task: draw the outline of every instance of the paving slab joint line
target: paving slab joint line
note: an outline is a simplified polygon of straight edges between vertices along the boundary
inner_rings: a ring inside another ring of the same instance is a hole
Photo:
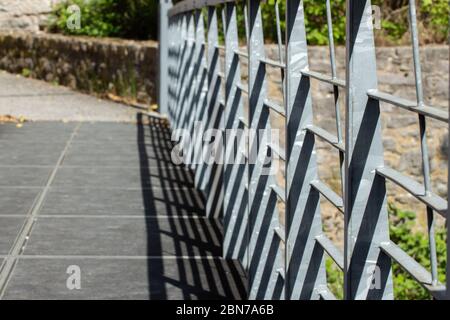
[[[7,258],[0,271],[0,299],[2,299],[17,262],[17,257],[21,255],[29,238],[37,216],[47,195],[48,191],[56,176],[58,169],[60,168],[73,140],[77,133],[81,123],[78,123],[68,140],[43,189],[34,203],[29,215],[28,216],[15,241],[10,251],[9,258]]]

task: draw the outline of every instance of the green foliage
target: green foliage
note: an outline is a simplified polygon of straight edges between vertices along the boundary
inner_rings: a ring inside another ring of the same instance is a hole
[[[428,239],[427,235],[419,231],[413,232],[416,221],[416,214],[412,212],[400,210],[391,205],[389,206],[390,226],[390,236],[391,240],[423,266],[429,270],[430,266]],[[430,294],[421,286],[405,271],[397,263],[393,263],[394,298],[398,300],[423,300],[431,298]],[[331,259],[327,259],[326,264],[327,276],[329,288],[335,294],[337,298],[342,298],[343,294],[343,273],[334,263]],[[438,267],[439,281],[445,284],[446,260],[446,235],[445,228],[440,227],[436,229],[436,245],[438,260]]]
[[[316,45],[324,45],[328,43],[328,29],[326,15],[326,1],[308,0],[304,0],[305,16],[306,22],[307,37],[309,44]],[[342,44],[345,40],[345,0],[332,0],[333,24],[333,30],[335,41]],[[275,41],[277,40],[277,34],[275,14],[275,0],[268,0],[267,3],[262,5],[262,12],[265,36],[270,40]],[[285,11],[285,1],[280,1],[280,21],[282,32],[285,30],[285,23],[284,19]]]
[[[158,2],[153,0],[65,0],[54,7],[52,16],[50,20],[49,31],[75,35],[84,35],[100,37],[118,37],[140,39],[156,38],[157,34],[157,16]],[[81,19],[81,29],[69,29],[66,25],[72,14],[66,9],[71,5],[76,5],[80,7]]]
[[[421,0],[421,10],[423,22],[427,29],[431,30],[435,34],[435,38],[439,41],[445,41],[448,35],[449,31],[449,26],[450,6],[448,0]]]
[[[381,24],[382,28],[385,32],[386,36],[388,36],[390,40],[395,42],[402,38],[404,34],[408,31],[408,25],[403,23],[396,23],[392,21],[388,20],[382,20]]]
[[[326,6],[325,1],[305,0],[305,8],[306,26],[308,42],[314,45],[323,45],[328,44],[328,27],[326,17]],[[345,8],[345,0],[335,0],[331,2],[333,25],[333,33],[336,43],[341,44],[345,42],[345,25],[346,21]]]
[[[23,68],[21,74],[23,77],[27,77],[27,78],[31,76],[32,72],[31,70],[27,68]]]
[[[414,228],[416,215],[414,212],[402,211],[390,205],[391,226],[390,231],[391,240],[423,266],[429,270],[430,268],[430,259],[428,241],[428,235],[421,232],[411,232]],[[403,300],[414,300],[431,299],[430,295],[408,274],[397,264],[393,263],[394,287],[394,295],[396,299]],[[436,228],[436,244],[438,260],[438,272],[440,281],[445,283],[446,255],[446,233],[444,228]]]
[[[421,38],[425,38],[424,42],[444,42],[448,33],[449,20],[449,11],[448,0],[420,0],[418,7],[418,19],[421,26]],[[409,40],[404,38],[409,30],[408,13],[408,1],[380,0],[373,0],[371,4],[378,5],[381,9],[381,31],[376,31],[379,37],[389,41],[383,43],[401,43]],[[308,0],[304,0],[305,20],[307,35],[307,40],[310,45],[324,45],[328,44],[328,31],[326,5],[326,1]],[[332,0],[331,5],[334,40],[336,44],[344,45],[345,41],[346,15],[345,8],[346,4],[346,0]],[[263,19],[264,35],[268,41],[277,42],[277,34],[275,14],[275,7],[276,0],[270,0],[262,4],[261,8]],[[238,11],[238,22],[241,38],[245,37],[244,28],[243,10]],[[285,1],[280,0],[281,29],[283,33],[285,29],[284,15],[285,13]]]
[[[426,43],[441,43],[445,42],[449,31],[449,7],[448,0],[416,0],[417,4],[417,16],[421,42]],[[409,42],[409,34],[408,1],[402,1],[396,6],[387,6],[382,3],[377,3],[382,9],[382,28],[380,36],[394,44],[400,43]]]
[[[334,262],[331,258],[327,258],[326,261],[326,271],[328,286],[330,290],[335,296],[338,299],[343,299],[344,295],[344,276],[343,272]]]
[[[120,27],[118,23],[120,16],[116,13],[117,9],[117,5],[115,0],[96,0],[89,2],[82,0],[68,0],[62,2],[55,6],[53,13],[53,17],[51,19],[52,23],[50,27],[52,31],[56,31],[67,34],[80,35],[85,35],[103,37],[114,35],[120,33]],[[81,21],[81,29],[71,29],[66,26],[72,14],[66,9],[72,5],[76,5],[80,7]]]
[[[157,39],[157,23],[158,1],[154,0],[65,0],[54,8],[53,18],[50,27],[51,31],[68,34],[119,37],[137,39]],[[449,28],[449,9],[448,0],[418,0],[418,17],[421,28],[421,39],[423,36],[425,42],[445,42]],[[409,29],[407,9],[408,1],[404,0],[373,0],[372,3],[380,6],[382,15],[381,32],[377,32],[381,38],[385,38],[391,43],[401,43]],[[328,28],[326,18],[326,1],[304,0],[304,4],[308,42],[312,45],[324,45],[328,43]],[[345,41],[345,25],[346,21],[345,0],[331,0],[334,42],[342,45]],[[275,0],[269,0],[262,4],[262,11],[265,37],[272,42],[277,42],[277,34],[275,14]],[[77,4],[81,9],[81,30],[70,30],[65,26],[71,14],[67,12],[67,7],[72,4]],[[243,40],[245,35],[243,5],[239,5],[238,10],[238,17],[239,33]],[[280,0],[281,29],[283,33],[285,28],[284,16],[285,10],[285,0]],[[220,27],[222,22],[219,18]],[[241,0],[241,4],[245,2]]]

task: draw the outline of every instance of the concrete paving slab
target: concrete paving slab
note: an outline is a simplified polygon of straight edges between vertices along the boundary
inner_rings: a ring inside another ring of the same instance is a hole
[[[79,187],[102,188],[119,188],[123,189],[132,188],[138,189],[145,188],[180,188],[193,187],[193,180],[192,176],[183,174],[183,169],[173,168],[168,168],[160,171],[156,168],[143,168],[139,170],[135,168],[90,167],[61,167],[58,171],[53,185],[60,187]]]
[[[78,255],[111,256],[212,256],[221,256],[221,232],[218,224],[203,218],[181,218],[177,217],[171,218],[116,218],[108,217],[104,218],[90,217],[72,217],[68,218],[38,218],[24,252],[25,255]]]
[[[95,125],[89,124],[83,124],[79,129],[69,149],[65,162],[66,165],[97,165],[99,162],[106,166],[139,166],[143,165],[150,166],[160,165],[169,166],[173,165],[171,157],[171,153],[174,145],[170,140],[170,133],[167,138],[161,136],[164,129],[160,129],[160,132],[154,133],[155,129],[147,125],[141,128],[137,125],[127,124],[100,124]],[[138,134],[139,130],[145,132],[145,134]]]
[[[244,275],[233,262],[221,260],[222,227],[218,222],[204,218],[204,200],[193,186],[193,174],[188,170],[157,159],[159,148],[169,148],[156,130],[129,124],[84,124],[76,124],[80,130],[45,196],[43,205],[38,212],[30,236],[24,244],[25,250],[17,258],[18,264],[7,272],[9,279],[4,298],[9,299],[181,299],[245,297]],[[0,158],[0,256],[8,254],[25,221],[25,214],[47,182],[53,166],[36,166],[59,157],[76,125],[41,122],[24,126],[21,132],[10,126],[0,126],[0,145],[9,149],[5,156]],[[82,290],[68,290],[66,286],[68,265],[79,265],[82,269]]]
[[[167,215],[196,215],[200,216],[204,215],[204,202],[199,192],[190,188],[186,188],[166,189],[156,188],[144,190],[130,190],[98,188],[93,189],[91,188],[76,189],[68,187],[52,188],[49,191],[40,213],[42,215],[110,215],[114,216],[121,215],[139,215],[144,216]]]
[[[9,142],[0,141],[0,148],[3,152],[0,153],[0,165],[10,165],[43,166],[49,165],[50,166],[54,166],[57,162],[60,155],[65,146],[65,143],[26,142],[8,141]]]
[[[40,188],[16,188],[0,187],[0,215],[24,215],[28,214],[35,200],[42,189]]]
[[[66,142],[71,135],[76,125],[75,123],[49,122],[27,122],[21,125],[23,127],[18,127],[14,124],[7,123],[5,124],[0,124],[0,141],[10,141],[20,143],[29,142],[40,143],[55,143]]]
[[[168,129],[157,127],[155,128],[149,125],[142,124],[116,123],[84,123],[79,129],[74,141],[76,142],[81,141],[103,141],[114,142],[127,141],[140,142],[144,141],[151,142],[170,142],[171,134]]]
[[[95,151],[95,145],[84,146],[86,145],[75,144],[69,149],[66,157],[65,157],[63,165],[68,166],[132,166],[136,167],[143,166],[166,166],[175,167],[171,161],[170,151],[155,150],[154,148],[142,146],[142,150],[139,150],[139,147],[135,146],[106,148],[100,145],[98,147]]]
[[[145,143],[126,141],[107,142],[101,141],[75,141],[74,139],[68,151],[70,155],[78,153],[84,155],[88,154],[121,155],[129,156],[130,155],[141,155],[143,156],[148,153],[157,153],[161,155],[170,155],[171,151],[171,146],[162,145],[156,146],[151,143]]]
[[[25,220],[23,217],[0,217],[0,255],[7,255],[12,247],[13,244]]]
[[[8,166],[0,166],[0,187],[41,187],[45,185],[51,172],[53,168],[51,167],[30,167]]]
[[[66,259],[20,259],[4,295],[3,299],[62,299],[66,300],[75,299],[134,299],[139,300],[224,299],[240,299],[245,297],[245,279],[239,266],[232,262],[219,259],[150,259],[131,260],[113,259],[79,259],[70,257]],[[78,266],[81,274],[81,290],[68,290],[67,285],[68,275],[67,270],[69,266]]]

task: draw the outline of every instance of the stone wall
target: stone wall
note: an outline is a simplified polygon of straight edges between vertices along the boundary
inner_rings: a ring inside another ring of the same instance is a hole
[[[156,102],[156,79],[158,72],[158,47],[156,42],[150,41],[130,41],[115,39],[100,39],[85,37],[71,37],[53,34],[21,32],[0,32],[0,69],[67,86],[85,92],[105,95],[110,94],[123,97],[132,101],[150,104]]]
[[[416,114],[385,103],[381,103],[383,135],[386,163],[403,172],[408,173],[419,178],[421,174],[421,162],[419,138],[418,118]],[[377,67],[380,90],[412,100],[416,98],[413,63],[411,47],[387,47],[377,49]],[[425,100],[428,104],[448,111],[449,91],[449,51],[448,46],[428,46],[421,49],[421,58]],[[443,196],[447,195],[447,161],[448,129],[446,124],[430,119],[428,123],[427,132],[435,192]],[[316,123],[330,132],[336,132],[333,89],[331,85],[312,80],[312,87],[315,118]],[[318,72],[330,74],[328,47],[312,47],[309,51],[310,69]],[[277,69],[269,69],[270,89],[270,94],[281,99],[280,73]],[[337,55],[338,76],[342,79],[346,78],[344,66],[345,52],[344,48],[337,48]],[[268,55],[274,59],[278,59],[278,48],[269,48]],[[410,203],[409,199],[398,195],[395,199],[402,203]],[[324,173],[326,179],[332,179],[337,173]],[[344,106],[345,96],[341,98],[341,114],[344,115]],[[331,159],[322,156],[323,163],[329,164]],[[280,121],[274,121],[275,126]]]
[[[24,30],[37,32],[44,26],[48,18],[48,15],[51,11],[52,6],[60,0],[0,0],[0,30]]]

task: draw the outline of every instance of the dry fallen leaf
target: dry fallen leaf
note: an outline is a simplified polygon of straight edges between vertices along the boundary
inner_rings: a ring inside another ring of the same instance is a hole
[[[19,118],[9,115],[0,115],[0,123],[17,123],[15,124],[23,123],[27,121],[25,117],[22,116],[18,117]]]

